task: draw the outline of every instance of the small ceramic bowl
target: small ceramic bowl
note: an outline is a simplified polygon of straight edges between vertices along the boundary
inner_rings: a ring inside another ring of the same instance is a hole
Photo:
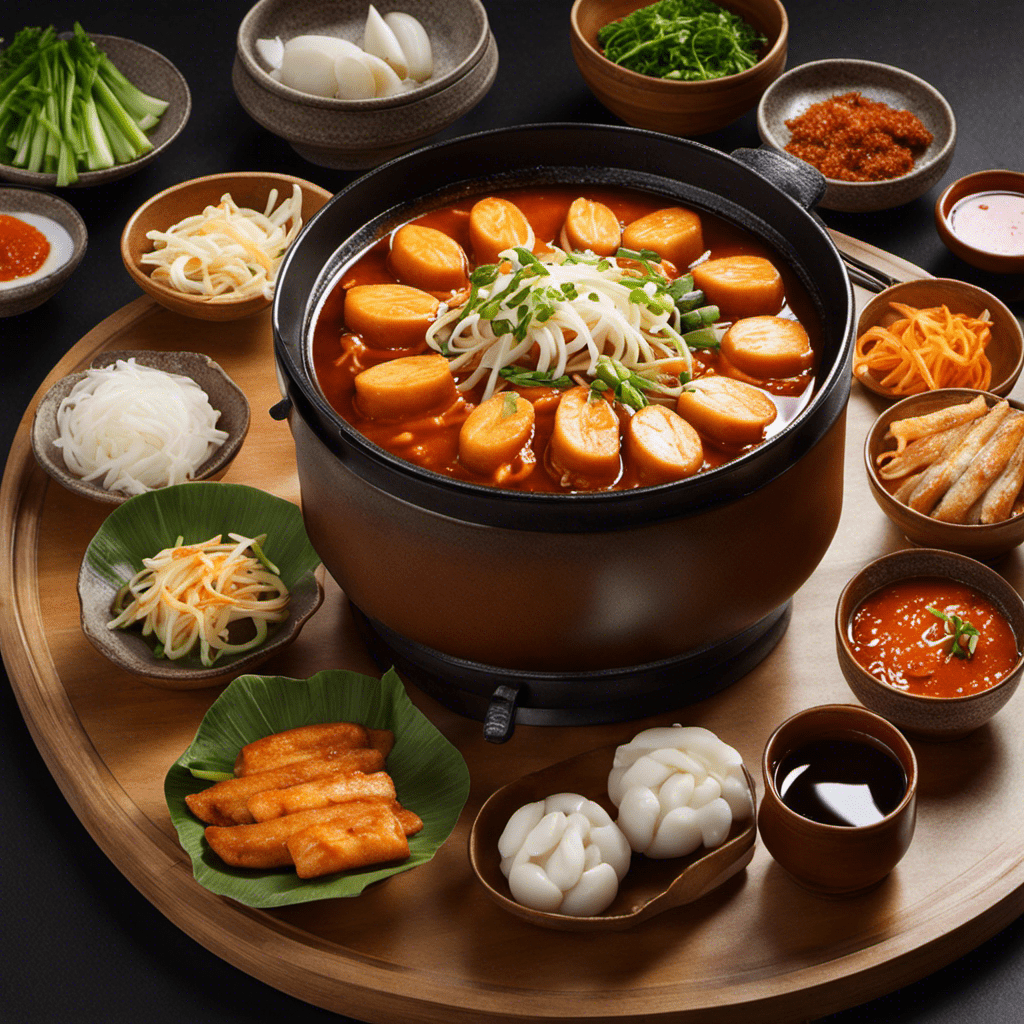
[[[470,111],[488,92],[497,74],[498,52],[482,0],[405,0],[400,9],[418,19],[430,37],[435,73],[417,88],[386,97],[358,100],[316,97],[295,90],[271,78],[268,67],[255,50],[257,39],[279,37],[284,41],[302,34],[332,35],[361,45],[368,7],[362,0],[337,0],[329,5],[309,0],[260,0],[246,15],[239,28],[231,83],[242,106],[258,124],[287,141],[302,157],[322,167],[365,170],[419,146]]]
[[[138,364],[189,377],[195,381],[207,395],[213,408],[221,412],[218,427],[228,432],[228,438],[197,471],[195,480],[213,480],[223,476],[240,449],[247,433],[250,420],[249,405],[243,392],[216,362],[199,352],[106,351],[91,362],[92,369],[112,366],[117,360],[134,358]],[[99,484],[86,481],[72,474],[67,468],[61,452],[53,443],[59,435],[56,416],[61,402],[87,374],[83,371],[61,379],[49,389],[37,406],[32,425],[31,442],[36,459],[45,472],[67,489],[88,499],[111,505],[120,505],[129,500],[129,495],[104,489]]]
[[[744,869],[753,857],[756,837],[755,817],[735,823],[725,843],[711,850],[702,848],[683,858],[658,860],[635,855],[611,906],[599,916],[578,917],[535,910],[514,901],[501,869],[497,843],[512,814],[523,805],[562,792],[577,793],[602,805],[614,819],[617,813],[607,796],[607,781],[616,749],[614,745],[594,750],[517,779],[493,793],[482,806],[472,825],[469,842],[469,856],[474,872],[490,898],[505,911],[534,925],[560,931],[597,932],[626,930],[663,911],[695,901]],[[747,780],[754,795],[753,781],[747,772]]]
[[[0,317],[13,316],[34,309],[51,297],[60,289],[81,261],[87,248],[88,235],[85,223],[74,208],[62,199],[48,193],[24,187],[0,187],[0,214],[21,217],[44,234],[50,244],[50,255],[38,272],[20,281],[0,282]]]
[[[167,101],[169,105],[152,131],[147,134],[154,148],[133,161],[94,171],[80,171],[76,182],[69,187],[76,188],[100,185],[131,175],[154,160],[175,140],[187,123],[191,110],[191,97],[187,82],[178,69],[164,56],[143,44],[116,36],[90,34],[91,39],[129,80],[147,94]],[[0,164],[0,179],[41,188],[56,188],[57,174],[36,172]]]
[[[207,297],[179,291],[151,277],[152,267],[141,263],[141,256],[153,250],[153,242],[146,236],[150,230],[165,230],[189,216],[200,215],[207,206],[218,204],[224,194],[229,194],[239,207],[264,211],[271,191],[277,189],[277,204],[291,196],[293,185],[297,184],[302,191],[302,217],[304,225],[331,197],[331,193],[317,185],[292,175],[267,172],[227,172],[188,180],[156,194],[133,213],[123,229],[120,245],[122,261],[132,279],[148,294],[166,308],[192,318],[214,321],[237,320],[255,315],[269,308],[273,300],[258,294],[243,298],[224,296]]]
[[[743,18],[768,39],[762,56],[754,67],[735,75],[700,82],[673,81],[640,74],[607,60],[596,37],[600,28],[649,4],[650,0],[575,0],[570,16],[571,45],[574,58],[587,84],[601,103],[631,126],[682,136],[704,135],[730,124],[756,105],[761,94],[785,69],[788,43],[788,17],[780,0],[724,0],[723,6]]]
[[[984,394],[990,407],[1000,400],[997,395],[967,389],[944,389],[909,397],[893,405],[879,416],[867,433],[864,450],[864,459],[871,492],[880,508],[911,542],[925,547],[940,548],[983,560],[991,560],[1020,545],[1024,539],[1024,515],[1017,515],[1003,522],[971,525],[940,521],[911,508],[896,499],[878,474],[877,459],[881,453],[896,448],[895,440],[886,437],[890,423],[897,420],[931,413],[948,406],[962,404]],[[1010,400],[1011,407],[1019,410],[1024,408],[1020,403]],[[889,481],[889,487],[895,487],[896,482]]]
[[[316,574],[320,559],[308,541],[298,506],[256,488],[217,482],[194,482],[148,492],[123,503],[108,516],[86,549],[77,582],[83,632],[96,649],[115,665],[163,689],[193,689],[216,685],[228,676],[250,671],[293,642],[323,599],[323,588]],[[143,637],[139,628],[109,629],[115,599],[122,586],[142,567],[143,560],[174,544],[180,535],[187,545],[234,532],[251,538],[266,534],[263,551],[276,567],[290,594],[289,617],[272,628],[264,643],[251,651],[225,655],[209,666],[203,665],[197,650],[175,661],[155,657],[153,638]]]
[[[1005,170],[986,170],[967,175],[955,181],[943,191],[936,203],[934,217],[939,236],[950,251],[971,265],[993,273],[1024,273],[1024,232],[1018,215],[1015,251],[1001,252],[968,243],[954,231],[952,212],[957,203],[970,197],[989,192],[1008,193],[1018,196],[1024,195],[1024,172]]]
[[[901,733],[883,718],[859,706],[835,704],[809,708],[791,717],[777,728],[767,742],[762,759],[764,794],[758,813],[758,828],[765,846],[782,868],[802,887],[820,896],[843,897],[867,891],[883,881],[908,851],[916,822],[917,764],[913,750]],[[902,766],[906,781],[904,796],[894,809],[878,821],[868,825],[846,826],[819,823],[797,813],[783,802],[776,780],[777,769],[787,756],[809,743],[822,740],[852,740],[880,747]]]
[[[957,697],[938,697],[913,694],[889,685],[874,676],[856,661],[850,648],[849,625],[857,608],[871,594],[894,583],[920,577],[939,577],[968,585],[992,601],[1007,619],[1017,639],[1018,650],[1024,649],[1024,602],[1014,588],[995,571],[971,558],[936,549],[919,548],[896,551],[873,561],[851,578],[840,595],[835,618],[837,654],[841,670],[854,695],[866,706],[905,732],[935,740],[951,740],[967,735],[992,718],[1012,697],[1024,672],[1024,656],[1020,657],[1007,675],[988,690]]]
[[[785,73],[766,90],[760,101],[757,118],[759,134],[766,145],[783,151],[792,136],[785,122],[798,116],[815,104],[852,91],[858,92],[870,100],[883,102],[896,109],[907,110],[916,115],[933,136],[931,144],[917,158],[911,171],[901,177],[879,181],[853,182],[827,178],[826,194],[819,204],[823,208],[854,212],[875,211],[900,206],[921,196],[937,183],[949,167],[956,143],[956,123],[951,107],[937,90],[919,77],[896,67],[869,61],[850,59],[826,59],[803,64]]]
[[[858,338],[873,326],[889,326],[903,316],[889,304],[896,302],[919,308],[928,308],[946,305],[951,312],[977,317],[986,311],[992,323],[991,339],[986,349],[986,354],[992,366],[992,379],[987,391],[1004,396],[1010,393],[1024,366],[1024,333],[1018,320],[1006,305],[990,292],[964,281],[941,278],[923,278],[899,283],[881,292],[871,299],[861,312],[858,322]],[[855,378],[864,386],[875,393],[890,399],[898,397],[881,385],[877,377],[869,374]]]

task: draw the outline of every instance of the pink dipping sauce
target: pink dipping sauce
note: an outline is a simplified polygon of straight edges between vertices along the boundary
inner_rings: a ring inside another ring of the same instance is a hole
[[[1012,192],[988,191],[964,197],[953,206],[948,216],[950,228],[961,241],[976,249],[995,254],[1010,255],[1024,255],[1024,194]]]

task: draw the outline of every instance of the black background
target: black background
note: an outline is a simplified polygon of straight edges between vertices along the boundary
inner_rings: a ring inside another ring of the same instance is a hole
[[[267,1019],[301,1023],[345,1019],[288,997],[224,963],[165,920],[114,868],[73,815],[35,748],[8,685],[0,688],[0,1021],[57,1024],[184,1023],[224,1024]],[[119,232],[134,209],[156,192],[182,180],[218,171],[267,169],[299,174],[335,192],[357,175],[314,167],[252,121],[236,101],[229,81],[238,24],[250,5],[244,0],[209,0],[201,5],[153,0],[6,0],[0,4],[0,34],[9,39],[25,23],[68,29],[76,17],[92,32],[126,36],[160,50],[184,73],[193,94],[192,116],[183,133],[158,160],[122,182],[64,193],[86,220],[90,241],[86,258],[59,294],[36,311],[0,321],[1,386],[0,450],[7,452],[18,424],[39,384],[59,358],[96,324],[140,294],[122,267],[118,251]],[[893,2],[889,0],[785,0],[791,24],[788,67],[827,57],[857,57],[896,65],[927,79],[947,97],[958,119],[958,144],[952,167],[931,193],[899,209],[875,214],[821,213],[830,226],[911,260],[933,274],[973,280],[1009,299],[1020,316],[1021,279],[988,277],[948,254],[935,233],[932,210],[939,191],[961,174],[988,168],[1023,169],[1024,93],[1021,76],[1024,6],[1008,0]],[[517,123],[561,121],[619,123],[589,94],[569,50],[568,15],[572,0],[484,0],[501,55],[496,84],[478,107],[438,138]],[[1024,924],[1020,919],[971,954],[899,992],[827,1018],[831,1024],[946,1024],[971,1019],[977,1024],[999,1024],[1024,1018]],[[729,128],[699,140],[726,151],[759,144],[753,110]]]

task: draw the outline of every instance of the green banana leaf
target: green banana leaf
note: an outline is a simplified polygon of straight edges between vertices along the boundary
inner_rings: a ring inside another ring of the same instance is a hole
[[[299,506],[254,487],[220,482],[192,482],[143,493],[118,506],[106,519],[86,549],[79,589],[83,605],[83,629],[105,654],[113,646],[135,652],[135,657],[149,662],[154,672],[173,673],[182,669],[202,671],[211,676],[223,675],[244,660],[237,670],[254,665],[282,643],[294,638],[300,626],[320,605],[321,595],[314,573],[321,560],[307,538]],[[180,535],[186,544],[205,541],[221,533],[226,540],[229,532],[253,537],[266,534],[263,552],[277,568],[291,595],[289,619],[274,627],[260,649],[219,657],[211,671],[201,664],[198,644],[191,653],[173,662],[152,657],[154,638],[143,638],[138,629],[107,631],[115,594],[143,565],[143,560],[174,544]]]
[[[165,780],[165,798],[182,846],[191,857],[196,880],[209,890],[251,907],[267,908],[329,898],[357,896],[370,884],[428,862],[453,831],[469,793],[469,771],[460,753],[411,702],[393,668],[380,680],[350,671],[328,670],[303,680],[279,676],[242,675],[229,684],[207,712],[191,745],[171,768]],[[422,817],[424,828],[409,839],[411,858],[401,863],[342,872],[317,879],[301,880],[290,868],[262,871],[229,868],[211,851],[204,838],[204,826],[188,809],[184,797],[207,787],[211,778],[230,778],[239,748],[270,733],[309,724],[351,720],[370,727],[393,730],[396,742],[385,767],[394,781],[400,803]]]

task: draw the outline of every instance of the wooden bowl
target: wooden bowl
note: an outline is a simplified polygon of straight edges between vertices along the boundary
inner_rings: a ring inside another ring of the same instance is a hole
[[[908,110],[920,119],[933,136],[933,141],[916,160],[912,170],[901,177],[879,181],[853,182],[827,178],[826,196],[818,203],[823,208],[855,212],[875,211],[903,205],[921,196],[937,183],[951,163],[956,143],[956,123],[951,106],[933,86],[916,76],[899,68],[870,61],[849,59],[826,59],[799,65],[784,74],[765,91],[758,108],[758,128],[762,142],[782,151],[792,136],[785,122],[799,115],[816,103],[853,91],[859,92],[869,99],[883,102],[896,109]]]
[[[125,38],[90,33],[90,38],[128,79],[146,93],[167,101],[169,105],[152,131],[147,134],[154,148],[132,161],[93,171],[80,171],[76,182],[69,188],[81,188],[105,184],[130,175],[152,162],[178,137],[188,121],[191,110],[191,96],[186,80],[173,63],[156,51],[140,43]],[[56,188],[57,173],[42,173],[0,164],[0,178],[20,184],[42,188]]]
[[[578,793],[600,804],[615,818],[616,810],[607,797],[607,781],[617,745],[611,745],[571,758],[515,780],[492,794],[480,809],[472,825],[469,842],[469,856],[474,872],[491,899],[505,911],[540,927],[564,931],[589,932],[624,931],[668,909],[690,903],[708,893],[745,868],[753,857],[756,838],[755,817],[735,823],[725,843],[711,850],[702,848],[683,858],[658,860],[635,855],[611,906],[599,916],[579,917],[533,910],[514,901],[501,869],[497,843],[510,817],[520,806],[560,792]],[[746,773],[752,796],[755,792],[752,778]]]
[[[915,753],[900,732],[879,715],[858,706],[837,704],[808,708],[782,723],[767,741],[762,760],[764,795],[757,815],[761,838],[771,855],[800,886],[822,897],[844,897],[866,891],[881,883],[907,852],[915,830],[918,771]],[[862,739],[866,736],[886,747],[903,766],[907,786],[900,804],[877,823],[861,826],[842,826],[817,823],[797,813],[783,803],[775,782],[775,770],[789,753],[810,742],[821,739]]]
[[[228,438],[196,471],[195,480],[216,480],[224,475],[240,449],[248,431],[250,420],[249,404],[243,392],[217,363],[200,352],[106,351],[91,362],[92,369],[112,366],[119,360],[135,359],[138,364],[189,377],[197,383],[207,395],[213,408],[221,413],[217,427],[228,432]],[[132,497],[126,493],[107,490],[98,484],[78,478],[68,470],[61,453],[53,443],[59,435],[56,416],[61,402],[86,375],[84,371],[60,379],[40,400],[33,419],[31,441],[37,462],[48,475],[66,488],[88,499],[111,505],[121,505]]]
[[[789,26],[786,12],[780,0],[724,0],[722,6],[742,17],[769,40],[757,65],[738,74],[701,82],[672,81],[639,74],[607,60],[596,40],[599,28],[649,4],[652,0],[575,0],[570,16],[571,45],[574,58],[588,86],[603,105],[632,126],[680,136],[702,135],[726,126],[754,107],[767,87],[782,73],[786,62]]]
[[[88,239],[86,225],[75,209],[61,198],[45,192],[22,187],[0,187],[0,214],[26,217],[46,235],[51,246],[50,256],[40,269],[39,274],[23,280],[0,283],[0,317],[14,316],[37,307],[56,294],[80,263],[86,251]],[[54,231],[49,225],[55,225],[60,230]]]
[[[304,223],[332,197],[330,192],[308,181],[291,175],[268,172],[227,172],[189,180],[164,190],[151,198],[133,213],[122,232],[120,248],[124,266],[138,285],[164,307],[188,317],[214,321],[234,320],[256,315],[269,307],[272,301],[261,294],[242,299],[226,296],[207,297],[180,292],[150,277],[152,268],[140,263],[143,254],[153,250],[153,242],[146,236],[150,230],[165,230],[185,218],[202,213],[206,206],[216,204],[228,192],[239,207],[264,211],[271,190],[277,189],[279,202],[290,197],[293,184],[298,184],[303,195],[302,218]]]
[[[1024,649],[1024,602],[1014,588],[994,570],[968,557],[937,549],[919,548],[893,552],[873,561],[851,578],[840,595],[835,617],[837,655],[843,675],[857,699],[867,707],[904,731],[933,740],[951,740],[967,735],[992,718],[1007,702],[1016,690],[1024,670],[1024,656],[1020,657],[1007,676],[989,689],[957,697],[934,697],[906,692],[884,683],[856,662],[850,647],[849,624],[858,606],[871,594],[896,582],[921,577],[938,577],[964,583],[990,599],[1006,617],[1017,639],[1018,650]]]
[[[985,394],[989,405],[993,405],[1000,399],[997,395],[966,389],[944,389],[909,397],[885,410],[870,428],[865,439],[864,460],[871,492],[879,506],[911,542],[926,547],[943,549],[983,560],[991,560],[1020,545],[1024,538],[1024,514],[999,523],[970,525],[942,522],[906,506],[895,498],[878,475],[876,459],[879,454],[895,447],[894,440],[885,438],[890,422],[911,416],[924,415],[945,407],[969,402],[980,394]],[[1013,408],[1024,409],[1020,403],[1010,400]]]
[[[955,181],[943,191],[936,203],[934,213],[937,231],[944,244],[956,255],[971,265],[993,273],[1024,273],[1024,239],[1021,240],[1020,252],[1015,254],[994,252],[969,244],[961,239],[952,228],[950,215],[953,208],[959,201],[969,196],[991,191],[1001,192],[1024,193],[1024,173],[1010,170],[986,170],[967,175]]]
[[[953,312],[976,317],[987,310],[992,323],[991,338],[986,353],[992,365],[992,379],[988,391],[1003,396],[1010,394],[1024,366],[1024,333],[1018,320],[1006,305],[988,291],[963,281],[943,278],[926,278],[898,283],[874,296],[862,311],[858,321],[858,338],[873,326],[889,326],[902,316],[890,307],[890,302],[898,302],[919,308],[926,308],[945,305]],[[875,393],[890,399],[899,397],[883,386],[871,375],[855,378],[864,386]]]
[[[285,40],[301,34],[327,34],[361,44],[367,15],[365,0],[333,0],[329,5],[316,0],[260,0],[248,11],[239,28],[231,82],[241,105],[259,125],[288,142],[297,153],[318,166],[346,169],[370,169],[422,144],[473,109],[489,91],[497,75],[498,51],[482,0],[409,0],[399,8],[419,20],[428,34],[434,59],[434,74],[418,87],[389,96],[358,100],[318,97],[297,91],[275,80],[255,49],[257,39],[279,37]]]

